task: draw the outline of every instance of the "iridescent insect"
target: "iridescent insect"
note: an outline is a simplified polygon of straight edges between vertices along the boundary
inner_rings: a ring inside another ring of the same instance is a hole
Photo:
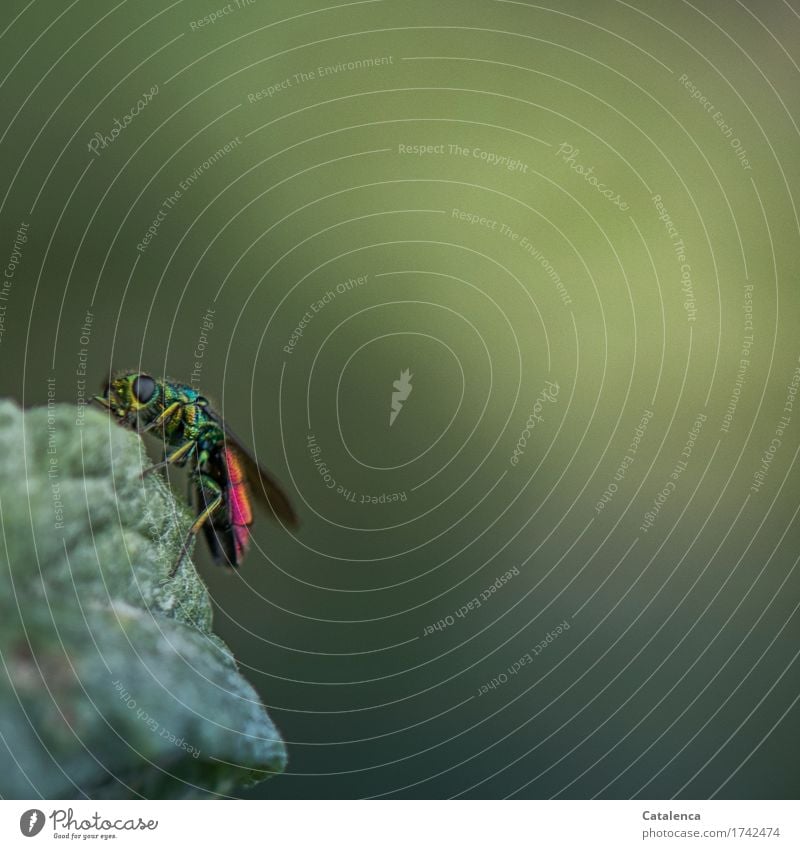
[[[290,527],[297,526],[297,517],[286,495],[270,475],[259,466],[204,396],[190,386],[136,372],[116,375],[106,386],[102,395],[94,396],[94,400],[109,410],[119,424],[143,432],[156,431],[164,441],[165,459],[146,469],[143,475],[169,465],[184,466],[190,461],[189,487],[196,497],[198,513],[188,532],[180,553],[170,573],[174,575],[187,553],[192,538],[202,529],[215,562],[233,567],[240,566],[249,545],[249,527],[252,523],[250,493],[267,508],[271,515]]]

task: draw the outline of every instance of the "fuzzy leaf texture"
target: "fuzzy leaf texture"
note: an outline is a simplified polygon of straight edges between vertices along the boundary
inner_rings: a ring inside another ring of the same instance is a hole
[[[230,651],[212,631],[211,604],[206,590],[188,557],[172,581],[167,578],[191,519],[187,508],[175,499],[159,473],[140,477],[147,460],[139,435],[115,426],[106,414],[89,408],[78,426],[75,406],[58,404],[24,411],[8,400],[0,403],[0,560],[0,798],[190,798],[236,795],[236,791],[284,770],[286,747],[254,690],[240,674]]]

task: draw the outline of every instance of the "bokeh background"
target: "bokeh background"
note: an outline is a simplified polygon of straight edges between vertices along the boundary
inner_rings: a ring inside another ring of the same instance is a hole
[[[66,404],[99,387],[111,369],[142,369],[201,386],[256,455],[285,485],[303,520],[296,536],[262,518],[253,528],[254,549],[237,575],[215,568],[200,546],[195,559],[215,601],[217,631],[230,645],[289,744],[289,771],[245,794],[264,797],[791,798],[798,794],[798,453],[800,442],[798,343],[800,12],[790,2],[680,3],[562,0],[541,5],[509,0],[300,0],[69,2],[8,0],[0,23],[2,115],[0,393],[28,406],[45,402],[49,378]],[[394,383],[409,369],[411,389],[390,426]]]

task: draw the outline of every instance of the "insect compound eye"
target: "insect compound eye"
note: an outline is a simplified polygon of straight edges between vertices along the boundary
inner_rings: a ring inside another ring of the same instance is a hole
[[[148,403],[152,398],[155,392],[156,386],[154,379],[147,375],[137,375],[132,384],[132,392],[137,401],[141,403]]]

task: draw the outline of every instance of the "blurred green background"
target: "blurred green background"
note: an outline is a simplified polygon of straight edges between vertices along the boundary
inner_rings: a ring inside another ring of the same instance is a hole
[[[295,537],[263,518],[254,527],[254,549],[238,575],[215,569],[203,549],[196,558],[216,604],[216,629],[232,648],[289,744],[289,770],[248,794],[275,797],[794,797],[798,794],[797,530],[800,405],[792,405],[798,378],[798,126],[800,18],[786,3],[524,2],[389,0],[358,2],[43,2],[10,1],[2,19],[2,260],[0,393],[28,406],[45,402],[49,377],[61,402],[98,389],[110,369],[139,369],[200,385],[258,457],[286,486],[303,520]],[[413,388],[390,427],[393,384],[407,368]],[[532,661],[508,671],[543,641]]]

